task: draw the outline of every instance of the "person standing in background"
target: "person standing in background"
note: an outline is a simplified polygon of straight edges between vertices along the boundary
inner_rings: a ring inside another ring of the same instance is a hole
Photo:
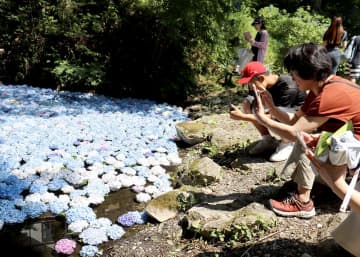
[[[253,40],[249,32],[245,32],[244,34],[245,40],[247,40],[251,45],[251,50],[254,54],[253,61],[257,61],[263,63],[265,58],[266,52],[268,45],[268,32],[267,32],[264,19],[260,18],[256,18],[253,22],[252,24],[258,32]]]
[[[356,83],[358,79],[359,81],[360,75],[360,36],[354,36],[351,38],[351,42],[352,43],[347,46],[352,48],[345,51],[350,50],[352,54],[351,55],[350,59],[345,63],[345,76],[350,80]]]
[[[327,50],[330,57],[332,61],[333,69],[333,74],[336,74],[339,65],[341,60],[341,53],[340,48],[346,48],[347,41],[347,32],[344,30],[342,22],[342,18],[338,16],[334,16],[332,20],[330,25],[326,31],[323,36],[323,45]]]

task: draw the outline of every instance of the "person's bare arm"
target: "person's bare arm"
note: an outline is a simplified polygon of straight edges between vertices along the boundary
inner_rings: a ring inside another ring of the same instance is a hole
[[[330,118],[324,117],[311,117],[303,115],[304,116],[299,117],[297,121],[292,125],[285,124],[274,120],[270,118],[265,114],[264,109],[261,98],[260,98],[259,94],[256,94],[257,103],[257,107],[255,112],[258,122],[265,126],[272,131],[278,135],[283,139],[293,141],[297,141],[296,133],[301,131],[310,132],[316,129],[326,122]],[[252,88],[255,90],[257,88]]]
[[[349,189],[349,185],[346,183],[345,178],[346,170],[346,166],[335,166],[328,163],[324,163],[319,160],[312,154],[306,154],[312,162],[316,168],[319,174],[332,190],[339,198],[344,199],[346,193]],[[350,205],[352,210],[360,214],[360,192],[355,189],[352,193],[350,200]]]
[[[277,119],[279,121],[286,124],[291,125],[295,124],[299,117],[303,116],[305,114],[300,110],[298,111],[294,114],[287,113],[287,112],[276,106],[275,105],[272,97],[269,91],[265,90],[260,91],[261,98],[264,103],[268,108],[271,115]]]

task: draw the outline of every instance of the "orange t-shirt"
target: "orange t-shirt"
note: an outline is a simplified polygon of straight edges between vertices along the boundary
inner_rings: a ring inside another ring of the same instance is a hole
[[[357,139],[360,140],[360,87],[353,86],[340,82],[352,83],[340,77],[335,77],[326,84],[325,84],[322,90],[318,96],[316,96],[310,91],[301,109],[307,116],[328,117],[330,119],[317,129],[320,131],[325,131],[334,132],[348,121],[352,121],[354,129],[354,133]]]

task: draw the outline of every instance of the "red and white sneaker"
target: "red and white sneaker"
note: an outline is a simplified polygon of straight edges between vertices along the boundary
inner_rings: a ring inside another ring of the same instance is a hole
[[[275,199],[270,199],[269,204],[270,202],[270,208],[277,214],[281,216],[289,217],[310,218],[314,216],[316,214],[313,202],[314,201],[310,200],[306,203],[300,201],[297,194],[293,194],[281,201],[273,200]]]

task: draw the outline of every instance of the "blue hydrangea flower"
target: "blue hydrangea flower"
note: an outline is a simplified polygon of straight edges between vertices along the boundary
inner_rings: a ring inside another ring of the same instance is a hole
[[[95,220],[96,219],[96,215],[92,209],[89,207],[85,206],[75,207],[77,206],[69,208],[65,213],[66,219],[66,220],[68,224],[72,223],[76,221],[83,220],[87,221],[89,223]]]
[[[48,185],[48,189],[51,191],[57,191],[59,190],[64,186],[68,184],[64,179],[60,178],[55,178],[57,179],[53,179]]]
[[[121,238],[125,233],[124,229],[120,226],[116,224],[110,225],[112,226],[107,227],[106,232],[107,236],[112,240],[117,240]]]
[[[28,217],[33,218],[39,217],[39,216],[43,214],[48,210],[48,206],[42,202],[25,202],[24,207],[23,205],[22,209],[26,214]]]
[[[50,202],[49,205],[49,210],[53,213],[57,215],[59,215],[65,211],[69,208],[68,204],[63,201],[57,199],[55,200]]]
[[[99,254],[100,254],[99,248],[95,246],[91,245],[86,245],[82,247],[80,251],[80,256],[83,257],[93,257]]]

